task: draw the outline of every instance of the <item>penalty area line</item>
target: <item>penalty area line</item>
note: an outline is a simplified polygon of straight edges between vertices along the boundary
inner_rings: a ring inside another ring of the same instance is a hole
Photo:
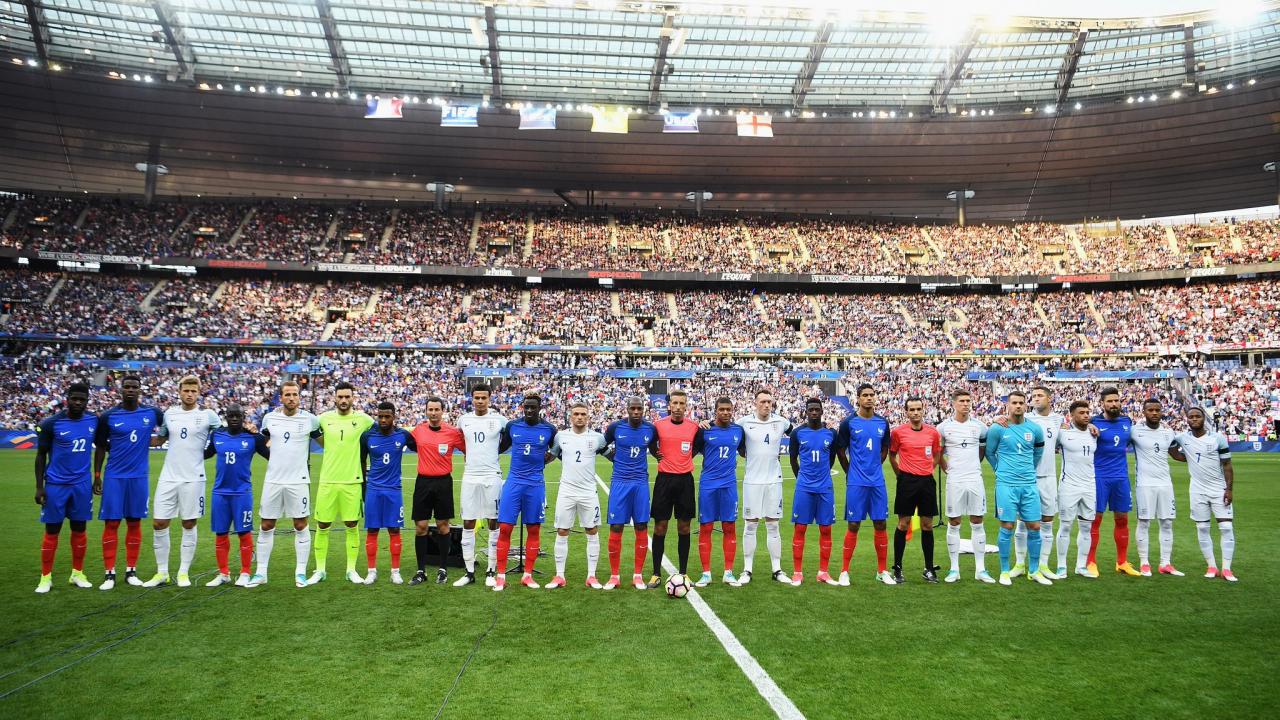
[[[804,720],[804,715],[764,669],[695,589],[691,585],[686,597],[699,617],[778,717],[782,720]],[[675,574],[677,570],[668,557],[663,558],[663,567],[670,574]],[[597,483],[607,496],[610,489],[597,474]]]

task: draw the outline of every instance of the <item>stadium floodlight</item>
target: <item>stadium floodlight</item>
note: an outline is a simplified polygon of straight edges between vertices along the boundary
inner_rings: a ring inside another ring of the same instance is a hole
[[[1227,25],[1233,27],[1243,27],[1251,24],[1259,19],[1264,9],[1264,4],[1259,0],[1223,0],[1218,3],[1217,14],[1218,18]]]

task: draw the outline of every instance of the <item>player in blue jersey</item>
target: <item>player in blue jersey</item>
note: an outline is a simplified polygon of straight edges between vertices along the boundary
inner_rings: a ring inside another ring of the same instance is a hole
[[[402,541],[400,534],[404,521],[402,481],[402,461],[405,450],[417,450],[416,441],[410,432],[396,426],[396,407],[392,402],[384,401],[378,404],[376,411],[376,425],[363,432],[359,438],[360,464],[366,483],[364,502],[368,572],[364,579],[364,584],[374,584],[377,576],[377,555],[379,530],[385,528],[388,532],[392,584],[403,584],[400,568]]]
[[[839,583],[845,586],[849,584],[849,568],[854,551],[861,522],[868,517],[872,520],[874,531],[874,546],[877,559],[877,579],[888,586],[896,584],[886,567],[887,562],[888,542],[886,521],[888,514],[888,498],[883,471],[883,464],[888,454],[891,430],[887,420],[875,412],[877,397],[875,389],[868,383],[857,386],[857,411],[843,420],[839,426],[837,456],[846,475],[846,520],[848,525],[844,543],[842,568]]]
[[[650,505],[648,455],[661,459],[656,427],[644,419],[644,399],[633,397],[627,400],[627,419],[610,423],[605,432],[607,447],[605,455],[613,464],[608,510],[610,529],[608,547],[611,575],[603,588],[610,591],[618,586],[622,539],[622,531],[627,523],[635,524],[635,557],[633,585],[637,590],[649,589],[642,576],[648,545],[648,527]]]
[[[1045,450],[1044,430],[1025,416],[1027,405],[1025,393],[1014,391],[1007,396],[1007,427],[996,424],[989,429],[986,444],[986,458],[996,473],[996,495],[997,517],[1001,525],[998,542],[1001,566],[1000,585],[1012,585],[1010,559],[1016,522],[1021,519],[1028,530],[1028,545],[1027,560],[1030,571],[1028,577],[1039,584],[1048,585],[1053,583],[1040,571],[1041,539],[1039,525],[1042,515],[1036,471]]]
[[[204,459],[216,457],[215,472],[211,506],[211,526],[215,536],[215,553],[219,574],[205,586],[216,587],[231,582],[229,570],[230,539],[229,532],[234,531],[238,536],[241,570],[235,585],[245,587],[249,580],[254,547],[252,534],[253,524],[252,463],[255,453],[269,459],[269,449],[265,438],[246,429],[244,411],[238,403],[230,403],[224,413],[226,427],[216,429],[211,433],[204,452]]]
[[[835,515],[834,494],[831,470],[835,460],[834,452],[844,449],[838,432],[822,424],[823,404],[820,398],[809,398],[805,404],[806,424],[792,430],[789,443],[790,464],[796,479],[793,501],[793,573],[790,584],[797,586],[802,585],[805,538],[808,525],[816,522],[819,526],[820,536],[819,547],[820,551],[817,581],[831,585],[839,585],[838,581],[831,577],[828,570],[832,546],[832,527]]]
[[[532,589],[539,588],[532,575],[540,547],[540,528],[545,514],[545,466],[556,457],[549,451],[557,431],[555,427],[541,418],[541,397],[535,394],[527,394],[522,403],[522,418],[509,422],[502,430],[500,452],[511,449],[511,460],[498,505],[499,538],[497,544],[497,566],[494,591],[502,591],[505,587],[505,574],[512,532],[517,521],[523,517],[527,533],[524,550],[525,562],[521,584]]]
[[[736,550],[736,526],[738,498],[736,478],[737,458],[746,456],[746,442],[744,428],[732,422],[733,402],[729,397],[719,397],[715,402],[713,423],[705,428],[700,428],[694,439],[693,454],[702,453],[703,461],[698,485],[699,533],[699,550],[703,573],[695,583],[695,587],[705,587],[712,582],[710,563],[715,521],[721,523],[724,560],[723,583],[737,587],[737,580],[733,572]]]
[[[98,519],[103,520],[102,544],[105,578],[99,589],[110,590],[115,586],[119,526],[122,519],[126,521],[126,580],[130,585],[141,586],[144,582],[137,577],[136,568],[141,546],[141,519],[147,517],[149,496],[149,458],[151,444],[161,442],[153,433],[164,423],[160,409],[139,404],[142,387],[139,376],[126,375],[120,382],[120,403],[99,416],[94,440],[95,448],[93,459],[93,492],[101,496]]]
[[[92,483],[90,474],[91,456],[90,450],[96,431],[98,417],[86,411],[89,389],[85,383],[73,383],[66,388],[65,409],[41,422],[37,430],[37,452],[35,460],[35,502],[42,507],[40,520],[45,526],[41,554],[41,577],[35,592],[48,593],[52,586],[51,574],[63,522],[69,520],[71,531],[72,567],[69,583],[82,588],[92,588],[91,584],[82,571],[86,546],[86,522],[92,518]]]
[[[1097,447],[1095,458],[1096,506],[1097,517],[1091,528],[1092,543],[1088,557],[1087,569],[1097,575],[1096,557],[1102,517],[1108,508],[1112,511],[1114,522],[1113,535],[1117,551],[1115,572],[1136,577],[1141,575],[1128,560],[1127,554],[1130,537],[1128,518],[1132,503],[1127,454],[1130,445],[1133,426],[1132,420],[1122,413],[1122,401],[1118,390],[1113,387],[1103,388],[1100,395],[1104,413],[1093,418],[1092,423],[1098,428]]]

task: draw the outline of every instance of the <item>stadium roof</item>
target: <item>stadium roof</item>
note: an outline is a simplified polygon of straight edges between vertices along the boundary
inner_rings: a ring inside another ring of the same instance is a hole
[[[347,91],[514,101],[618,103],[636,107],[833,108],[910,108],[931,110],[1021,102],[1041,104],[1224,83],[1280,68],[1280,1],[1219,3],[1256,12],[1198,12],[1130,18],[1047,18],[965,13],[962,7],[982,7],[981,3],[944,3],[931,13],[905,12],[888,2],[873,3],[891,10],[859,10],[869,3],[835,0],[791,0],[723,2],[645,2],[602,0],[503,0],[439,2],[401,0],[0,0],[0,44],[9,52],[47,62],[153,74],[189,81],[239,81]]]

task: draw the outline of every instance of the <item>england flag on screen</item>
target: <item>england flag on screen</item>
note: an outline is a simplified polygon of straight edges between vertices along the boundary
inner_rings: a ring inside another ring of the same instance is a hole
[[[391,98],[375,97],[368,100],[364,118],[369,119],[402,119],[402,114],[403,100],[399,98]]]
[[[741,137],[753,137],[770,138],[774,137],[771,122],[771,116],[759,114],[739,114],[737,118],[737,135]]]

